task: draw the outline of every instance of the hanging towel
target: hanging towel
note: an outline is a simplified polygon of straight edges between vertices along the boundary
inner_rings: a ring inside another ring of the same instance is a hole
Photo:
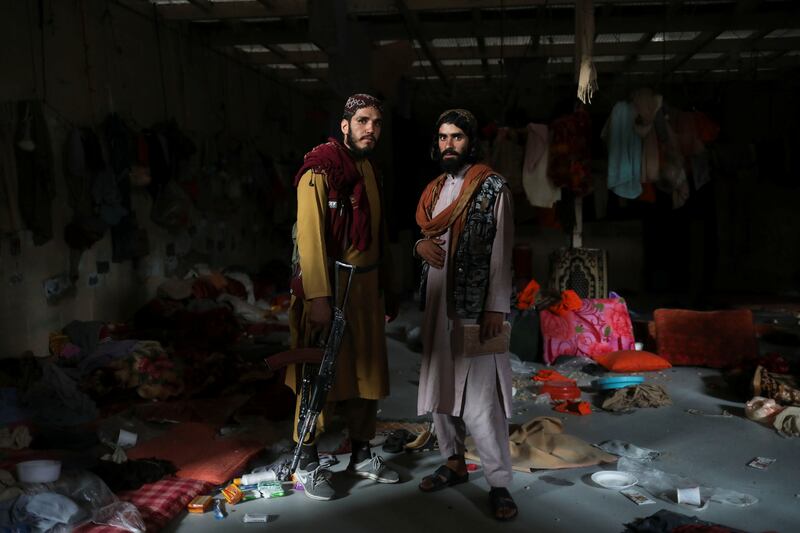
[[[618,102],[614,107],[608,122],[604,128],[602,136],[606,139],[608,146],[608,188],[622,198],[631,199],[637,198],[642,193],[641,176],[642,140],[634,128],[636,113],[632,104],[628,102]]]
[[[530,123],[527,127],[528,134],[526,143],[522,177],[522,184],[527,197],[532,206],[550,208],[561,198],[561,189],[555,186],[548,176],[549,129],[547,125]]]

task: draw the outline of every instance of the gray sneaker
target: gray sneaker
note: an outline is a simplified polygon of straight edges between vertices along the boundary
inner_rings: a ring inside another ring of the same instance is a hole
[[[295,473],[297,480],[303,487],[304,492],[307,497],[316,500],[328,501],[334,498],[335,492],[330,482],[331,472],[327,467],[322,466],[315,462],[307,465],[305,469],[298,468]]]
[[[379,483],[395,483],[399,482],[399,474],[388,467],[380,455],[374,455],[374,456],[356,464],[352,462],[348,465],[347,472],[352,475],[373,480]]]

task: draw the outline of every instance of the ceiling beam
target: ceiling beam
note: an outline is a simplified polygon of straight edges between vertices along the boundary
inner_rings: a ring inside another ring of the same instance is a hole
[[[432,67],[446,89],[450,91],[450,84],[439,60],[432,50],[426,34],[419,23],[416,14],[407,7],[406,0],[396,0],[396,5],[403,18],[408,29],[414,39],[416,39],[426,58],[430,63]]]
[[[473,9],[472,12],[473,25],[474,27],[473,32],[478,45],[478,50],[485,80],[489,85],[491,82],[491,74],[487,57],[485,39],[482,33],[481,26],[482,19],[480,9]]]
[[[289,55],[289,54],[277,46],[272,44],[263,44],[269,51],[279,58],[283,60],[283,63],[288,63],[293,65],[302,73],[307,77],[317,78],[318,76],[303,63],[294,61]]]
[[[594,56],[611,55],[638,56],[642,55],[685,54],[694,50],[697,44],[693,41],[680,41],[654,42],[647,37],[655,34],[646,34],[639,42],[594,43]],[[574,44],[540,44],[537,35],[531,35],[532,43],[524,45],[485,46],[483,53],[487,59],[506,57],[574,57]],[[276,34],[272,32],[247,30],[239,32],[224,30],[209,37],[209,44],[218,47],[226,47],[238,45],[250,45],[264,43],[277,44],[294,42],[292,40],[275,38]],[[800,50],[800,38],[771,38],[758,41],[758,49],[764,51],[783,51]],[[468,59],[479,57],[480,51],[478,47],[435,47],[436,56],[441,60],[450,59]],[[323,51],[286,52],[287,56],[293,60],[305,62],[325,61],[327,56]],[[738,40],[722,40],[716,39],[704,47],[704,52],[727,53]],[[260,62],[273,63],[269,54],[254,52]],[[750,42],[743,50],[754,45]],[[298,42],[310,42],[305,40]]]
[[[209,0],[188,0],[191,5],[196,7],[207,13],[211,11],[212,7],[212,2]]]
[[[255,2],[251,0],[234,1],[213,3],[211,11],[206,14],[207,18],[223,19],[228,18],[260,18],[265,16],[296,17],[308,17],[307,0],[259,0]],[[499,7],[499,3],[482,0],[406,0],[407,8],[412,11],[435,11],[439,10],[466,11],[483,6]],[[349,15],[378,15],[397,14],[398,10],[394,0],[349,0],[348,11]],[[196,8],[190,4],[163,4],[158,6],[160,14],[166,19],[181,20],[190,20],[197,19],[199,14]],[[503,8],[517,8],[548,4],[549,5],[571,5],[575,0],[503,0]],[[648,0],[654,3],[661,3],[663,0]],[[265,14],[265,8],[271,12]]]
[[[665,77],[679,69],[696,54],[700,52],[718,36],[724,30],[718,29],[715,30],[705,31],[691,41],[693,45],[692,49],[687,52],[682,54],[670,61],[663,73]]]
[[[665,26],[663,18],[650,16],[616,15],[612,18],[602,21],[602,27],[598,27],[598,32],[605,34],[637,32],[642,33],[704,31],[721,26],[719,15],[697,14],[691,17],[679,17]],[[261,34],[261,42],[265,39],[272,43],[289,43],[308,42],[308,19],[292,19],[297,28],[289,29],[284,21],[245,24],[248,30],[235,35],[216,24],[191,25],[195,31],[217,41],[215,45],[254,44],[259,40],[242,41],[250,32]],[[779,28],[800,28],[800,23],[793,9],[784,9],[780,11],[734,15],[726,18],[720,30],[773,30]],[[482,16],[481,31],[484,38],[492,36],[517,36],[530,35],[532,26],[536,24],[536,17],[527,13],[508,19],[504,22]],[[418,21],[419,28],[426,35],[441,38],[466,38],[474,36],[474,22],[469,19],[449,22]],[[368,21],[368,30],[373,41],[386,40],[408,40],[408,29],[403,21]],[[541,33],[549,35],[565,34],[572,35],[574,31],[574,20],[570,18],[554,18],[548,13],[547,22],[541,28]]]
[[[278,55],[268,50],[269,51],[251,52],[246,54],[249,62],[255,65],[265,65],[285,63],[309,63],[328,62],[329,59],[327,53],[319,51],[285,52],[284,55]]]
[[[444,66],[445,70],[448,76],[455,81],[460,76],[466,76],[483,78],[482,65],[460,65],[458,66]],[[684,71],[694,71],[698,73],[708,70],[715,64],[715,60],[695,59],[685,63],[675,75],[679,75]],[[634,65],[633,70],[626,70],[627,74],[636,73],[644,73],[660,75],[662,71],[662,66],[660,62],[642,62]],[[595,64],[599,75],[606,75],[620,73],[625,69],[623,62],[604,62]],[[548,64],[547,73],[561,75],[574,74],[572,63]],[[786,57],[775,61],[769,66],[781,69],[793,68],[798,66],[798,58],[792,57]],[[421,67],[413,67],[410,72],[410,76],[421,77],[425,76],[425,70]],[[494,77],[501,77],[502,73],[500,65],[489,65]],[[761,66],[759,62],[754,59],[749,59],[746,64],[752,68]]]

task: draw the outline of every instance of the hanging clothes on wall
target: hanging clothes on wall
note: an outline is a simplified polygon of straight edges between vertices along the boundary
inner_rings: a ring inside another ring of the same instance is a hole
[[[590,192],[593,184],[590,168],[591,158],[590,146],[591,130],[591,122],[590,117],[584,106],[579,105],[574,113],[560,117],[551,123],[551,140],[549,152],[548,174],[556,187],[568,187],[576,196],[585,196]]]
[[[15,143],[15,161],[18,179],[18,196],[20,215],[26,226],[33,234],[34,245],[41,245],[51,240],[53,235],[52,222],[52,200],[55,195],[54,161],[49,129],[44,114],[42,103],[37,101],[18,102],[17,113],[20,117],[17,138],[32,141],[26,146]]]
[[[636,111],[632,103],[623,101],[615,105],[607,122],[600,136],[608,143],[608,160],[607,183],[610,190],[622,198],[631,199],[637,198],[642,192],[641,180],[642,162],[642,139],[635,130]]]
[[[527,137],[522,175],[522,184],[526,195],[532,206],[537,207],[551,208],[561,197],[561,189],[555,186],[547,174],[549,157],[548,158],[549,144],[549,129],[547,125],[530,123],[527,127]]]
[[[102,125],[105,143],[108,147],[110,168],[113,173],[119,198],[119,205],[127,211],[111,229],[112,251],[112,261],[116,263],[146,255],[149,251],[147,235],[146,230],[139,228],[135,214],[132,209],[131,192],[134,172],[139,176],[146,175],[149,181],[149,169],[140,164],[139,144],[137,136],[118,114],[113,113],[108,115]],[[148,181],[137,185],[147,185]]]
[[[15,103],[2,103],[0,107],[0,233],[7,234],[18,233],[24,227],[19,208],[19,201],[18,180],[15,155],[16,107]]]
[[[686,166],[690,171],[695,190],[698,190],[710,181],[711,177],[710,170],[709,154],[706,149],[705,143],[712,142],[718,137],[719,127],[709,116],[699,111],[684,112],[680,111],[674,114],[672,123],[681,152],[685,158]]]
[[[523,192],[522,178],[522,171],[524,155],[524,150],[517,141],[516,132],[506,127],[502,127],[498,129],[493,146],[490,166],[503,176],[511,189],[512,193],[519,193]]]
[[[663,96],[647,88],[643,88],[634,91],[632,100],[636,115],[634,128],[637,134],[642,138],[641,179],[642,183],[654,183],[658,180],[659,168],[658,139],[653,125],[657,114],[663,103]]]
[[[659,179],[656,184],[659,189],[672,195],[672,205],[675,210],[684,205],[689,198],[689,186],[683,164],[683,159],[674,130],[670,124],[665,106],[662,105],[657,114],[654,124],[659,143]]]

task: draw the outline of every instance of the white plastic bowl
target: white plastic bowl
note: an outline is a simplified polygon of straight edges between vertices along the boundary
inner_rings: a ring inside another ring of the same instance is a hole
[[[61,462],[56,460],[33,460],[19,463],[16,466],[17,477],[19,482],[28,483],[47,483],[56,481],[60,477],[61,469]]]

